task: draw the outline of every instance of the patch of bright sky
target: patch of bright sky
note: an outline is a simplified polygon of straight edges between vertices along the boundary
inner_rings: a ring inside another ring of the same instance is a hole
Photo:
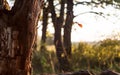
[[[107,36],[112,34],[114,30],[114,32],[120,32],[120,15],[119,17],[120,13],[120,10],[116,9],[112,8],[114,7],[108,6],[104,9],[99,7],[100,8],[92,8],[92,11],[103,12],[105,13],[103,14],[106,14],[105,18],[102,16],[91,13],[88,13],[80,15],[73,20],[76,22],[78,22],[82,24],[83,26],[83,28],[81,28],[77,25],[73,25],[72,36],[72,41],[76,42],[79,41],[95,41],[102,40],[106,38],[107,38]],[[91,11],[91,7],[82,5],[79,5],[74,8],[74,12],[75,16],[77,14],[86,12]]]

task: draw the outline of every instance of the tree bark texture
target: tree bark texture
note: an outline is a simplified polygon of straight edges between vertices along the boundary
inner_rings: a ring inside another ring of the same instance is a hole
[[[34,43],[36,35],[37,26],[38,18],[40,13],[42,2],[42,0],[16,0],[14,5],[12,9],[8,11],[9,10],[1,9],[0,10],[0,75],[31,75],[31,61],[32,47]],[[0,0],[1,1],[3,0]]]

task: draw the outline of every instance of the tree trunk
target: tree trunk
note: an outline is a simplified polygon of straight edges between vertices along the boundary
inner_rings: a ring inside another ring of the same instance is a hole
[[[40,52],[43,53],[43,56],[46,49],[45,45],[46,41],[46,34],[48,23],[48,12],[49,14],[48,9],[50,8],[46,7],[45,6],[44,4],[43,10],[43,14],[42,18],[43,16],[42,21],[42,27],[43,25],[42,30],[42,36],[41,40],[40,44],[41,42]],[[44,70],[42,64],[40,64],[42,65],[38,67],[41,67],[41,71],[39,72],[44,72]],[[40,61],[40,63],[41,63],[41,62]]]
[[[54,34],[55,39],[54,42],[56,50],[57,57],[59,61],[61,70],[65,72],[69,72],[71,69],[70,70],[70,65],[65,51],[62,41],[61,34],[61,27],[59,27],[60,25],[59,24],[61,23],[57,22],[57,25],[55,29],[55,36]],[[58,21],[59,21],[59,20],[58,19]]]
[[[43,11],[43,22],[42,26],[43,24],[42,31],[42,35],[41,42],[41,46],[40,50],[43,51],[45,50],[45,46],[46,38],[46,34],[48,22],[48,18],[49,8],[47,6],[46,8],[44,4]]]
[[[34,43],[35,40],[37,27],[38,17],[39,16],[42,2],[41,1],[43,0],[16,0],[14,5],[12,9],[10,11],[4,10],[6,9],[1,9],[0,12],[0,75],[31,75],[31,59],[32,47]]]
[[[64,28],[64,46],[68,57],[72,56],[71,55],[71,32],[73,21],[73,0],[67,0],[67,15]]]
[[[65,4],[65,0],[61,0],[61,2],[60,15],[58,18],[56,15],[55,8],[53,2],[55,0],[49,0],[50,8],[52,9],[50,9],[52,16],[52,20],[54,27],[55,31],[54,36],[54,42],[56,50],[57,57],[60,64],[60,67],[62,71],[67,72],[71,70],[70,67],[69,61],[68,61],[65,49],[64,48],[61,36],[61,27],[63,26],[64,18],[64,10],[65,6],[64,8]]]

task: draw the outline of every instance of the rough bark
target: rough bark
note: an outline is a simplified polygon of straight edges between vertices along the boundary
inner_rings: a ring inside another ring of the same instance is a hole
[[[60,15],[58,18],[55,12],[55,8],[53,2],[55,0],[49,0],[50,8],[51,8],[52,20],[54,27],[55,31],[54,36],[54,42],[56,50],[57,57],[60,64],[60,67],[62,71],[66,72],[70,71],[70,66],[69,62],[67,58],[66,52],[64,48],[61,36],[61,27],[63,26],[64,16],[64,10],[65,0],[61,0],[61,7],[60,11]]]
[[[67,14],[64,28],[64,39],[63,37],[64,41],[64,46],[68,57],[72,56],[71,55],[71,32],[73,21],[73,0],[67,0]]]
[[[36,35],[36,31],[38,19],[38,15],[39,17],[42,1],[43,0],[16,0],[14,5],[11,11],[4,10],[0,10],[0,75],[31,75],[31,61],[32,47],[34,43]]]

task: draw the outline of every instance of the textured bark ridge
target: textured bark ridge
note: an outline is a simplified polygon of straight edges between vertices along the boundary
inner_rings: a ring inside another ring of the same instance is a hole
[[[7,58],[9,50],[8,52],[8,50],[10,46],[7,44],[10,43],[9,37],[8,37],[10,34],[9,35],[7,27],[6,24],[7,26],[6,22],[7,20],[4,14],[0,13],[0,17],[1,15],[0,20],[0,75],[3,71],[4,73],[6,68],[7,69],[6,65],[8,65],[4,62],[7,62]],[[4,69],[3,70],[3,68],[4,68]]]
[[[36,35],[37,25],[38,20],[40,13],[42,2],[42,0],[16,0],[14,5],[12,9],[8,11],[9,10],[4,9],[4,5],[2,9],[0,9],[0,75],[31,75],[31,59],[32,47],[34,43]],[[1,4],[3,0],[0,0]]]

